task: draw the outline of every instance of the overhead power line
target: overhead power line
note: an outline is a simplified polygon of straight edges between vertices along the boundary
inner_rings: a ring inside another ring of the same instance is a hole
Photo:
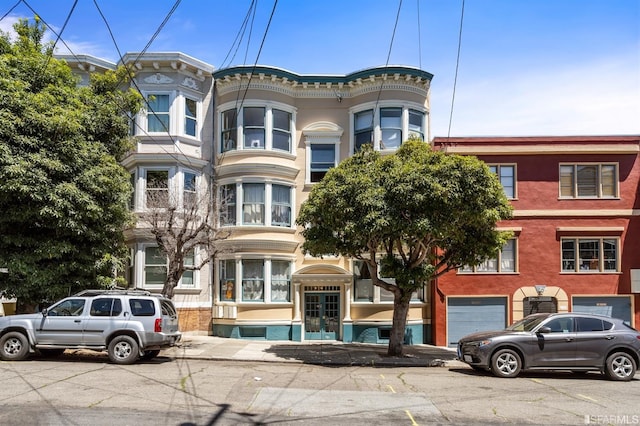
[[[454,107],[455,98],[457,82],[459,67],[461,48],[462,34],[463,28],[464,12],[465,0],[462,0],[461,16],[460,21],[459,31],[457,52],[455,73],[453,86],[452,97],[450,112],[449,122],[448,127],[447,138],[449,138],[451,130]]]

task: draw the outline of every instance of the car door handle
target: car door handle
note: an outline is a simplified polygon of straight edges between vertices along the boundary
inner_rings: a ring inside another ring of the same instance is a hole
[[[572,337],[568,337],[565,339],[568,343],[569,342],[573,341],[573,338]]]
[[[74,320],[75,323],[79,323],[82,321],[79,319]]]
[[[604,337],[608,340],[611,340],[615,338],[615,337],[611,335],[608,335]]]

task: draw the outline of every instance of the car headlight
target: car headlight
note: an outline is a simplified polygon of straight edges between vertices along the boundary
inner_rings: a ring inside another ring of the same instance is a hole
[[[491,343],[491,340],[489,339],[485,339],[487,340],[473,342],[472,345],[473,346],[482,347],[487,345]]]

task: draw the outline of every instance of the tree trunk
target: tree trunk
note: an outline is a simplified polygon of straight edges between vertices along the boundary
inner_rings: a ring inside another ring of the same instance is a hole
[[[172,299],[174,294],[174,290],[177,285],[182,274],[180,271],[175,273],[170,273],[168,274],[163,287],[162,293],[166,298]]]
[[[403,294],[407,292],[401,291],[394,294],[394,304],[392,328],[391,329],[387,356],[402,356],[405,337],[405,332],[407,319],[410,303],[411,293]]]

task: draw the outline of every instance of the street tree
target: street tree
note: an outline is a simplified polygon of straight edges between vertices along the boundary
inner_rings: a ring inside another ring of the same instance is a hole
[[[367,266],[373,284],[391,292],[394,296],[392,328],[389,341],[388,356],[402,356],[407,319],[412,294],[448,271],[467,265],[477,265],[496,254],[511,234],[496,230],[497,222],[511,217],[511,207],[497,178],[484,163],[472,156],[460,156],[432,150],[429,144],[413,138],[401,145],[395,154],[382,156],[369,145],[328,172],[321,182],[314,186],[299,212],[297,224],[303,227],[303,251],[314,256],[339,255],[362,260]]]
[[[222,252],[229,249],[223,242],[231,235],[228,229],[220,226],[220,218],[226,210],[227,200],[222,198],[204,182],[199,182],[193,175],[185,185],[185,191],[172,191],[168,186],[166,179],[150,182],[148,186],[155,189],[145,193],[145,208],[138,216],[138,224],[141,229],[148,229],[153,236],[161,252],[167,259],[167,269],[162,294],[169,298],[173,297],[175,288],[186,271],[200,270]]]
[[[118,160],[132,146],[129,136],[129,117],[137,112],[141,105],[139,93],[119,88],[128,75],[124,69],[92,76],[88,86],[81,87],[66,63],[53,57],[53,44],[42,43],[45,27],[37,18],[34,24],[24,19],[15,24],[15,37],[0,33],[0,269],[0,296],[18,298],[17,312],[29,311],[43,301],[50,301],[78,290],[113,282],[113,263],[127,254],[122,230],[131,222],[132,217],[127,206],[130,192],[129,174],[119,165]]]

